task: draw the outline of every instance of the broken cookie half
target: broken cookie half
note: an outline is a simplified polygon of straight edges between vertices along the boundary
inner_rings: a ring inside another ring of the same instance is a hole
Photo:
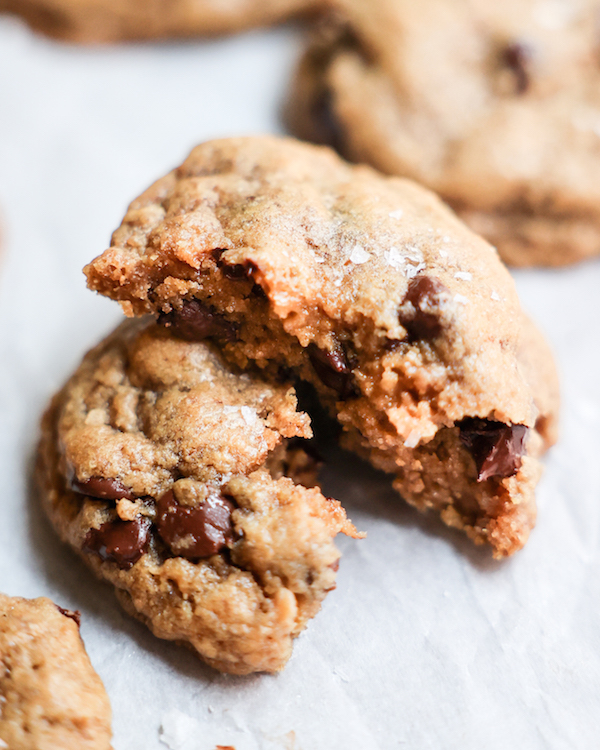
[[[102,681],[91,665],[79,632],[80,612],[63,609],[44,597],[29,600],[0,593],[0,747],[17,750],[111,750],[111,708]]]
[[[157,637],[188,643],[210,666],[235,674],[281,670],[291,654],[292,639],[300,633],[334,587],[340,554],[332,541],[339,532],[359,536],[338,502],[323,496],[318,488],[297,485],[286,473],[310,479],[311,459],[298,445],[311,437],[309,417],[297,410],[293,388],[228,367],[214,346],[177,337],[147,318],[141,321],[128,321],[91,352],[52,403],[44,418],[38,458],[38,478],[46,511],[62,538],[78,551],[96,574],[112,583],[124,608],[147,624]]]
[[[345,444],[395,476],[395,485],[406,500],[420,509],[435,509],[447,524],[464,529],[476,543],[490,543],[497,558],[513,553],[524,544],[536,519],[534,489],[540,475],[540,455],[555,441],[558,398],[556,371],[546,343],[522,311],[513,282],[494,249],[460,222],[432,193],[405,179],[385,177],[366,167],[348,165],[328,149],[270,136],[212,141],[196,147],[181,166],[157,182],[132,203],[108,250],[85,268],[89,287],[120,302],[127,315],[153,313],[167,330],[188,339],[214,339],[228,359],[243,368],[253,361],[272,377],[290,373],[312,384],[345,429]]]

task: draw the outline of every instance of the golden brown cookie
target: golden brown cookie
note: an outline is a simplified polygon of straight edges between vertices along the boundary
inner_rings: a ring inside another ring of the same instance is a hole
[[[46,511],[62,539],[77,550],[96,574],[112,583],[124,608],[147,624],[156,636],[188,644],[208,663],[222,671],[241,674],[282,669],[291,654],[292,641],[318,611],[325,596],[334,588],[340,554],[332,542],[338,532],[357,535],[338,502],[323,496],[319,489],[297,485],[285,474],[307,475],[307,455],[296,445],[312,435],[307,415],[297,411],[295,394],[290,386],[230,368],[213,345],[187,340],[195,331],[181,326],[179,338],[147,319],[125,323],[91,352],[52,403],[43,422],[38,464],[38,478]],[[230,335],[225,325],[215,321],[224,336]]]
[[[142,40],[227,34],[258,26],[268,25],[314,9],[321,4],[319,0],[0,0],[0,11],[18,13],[36,30],[59,39],[81,43],[106,43],[137,39]]]
[[[111,750],[111,709],[103,684],[91,665],[79,633],[79,613],[62,609],[45,597],[29,600],[0,594],[0,747],[15,750]]]
[[[198,146],[181,166],[160,180],[132,203],[108,250],[86,267],[89,287],[119,301],[129,316],[151,312],[175,334],[180,329],[199,339],[214,338],[230,360],[243,367],[251,360],[272,375],[290,371],[312,384],[346,430],[347,444],[396,477],[395,485],[405,499],[420,509],[435,509],[448,524],[462,528],[478,543],[489,542],[496,556],[508,555],[523,546],[536,517],[534,491],[541,469],[539,455],[555,440],[558,390],[553,360],[543,339],[521,311],[513,281],[493,248],[473,233],[431,193],[407,180],[383,177],[367,167],[351,167],[329,150],[286,139],[266,137],[217,140]]]
[[[598,60],[598,0],[524,0],[496,3],[485,0],[371,0],[336,0],[339,12],[315,32],[299,69],[287,109],[287,118],[295,135],[335,146],[350,160],[369,163],[386,173],[413,178],[440,194],[472,228],[496,246],[505,262],[520,266],[535,265],[559,266],[600,254],[600,190],[596,176],[600,168],[600,66]]]

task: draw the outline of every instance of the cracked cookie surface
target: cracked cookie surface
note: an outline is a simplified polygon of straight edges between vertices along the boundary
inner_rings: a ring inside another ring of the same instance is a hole
[[[292,641],[318,611],[325,595],[333,589],[340,555],[332,540],[340,532],[357,535],[338,502],[323,496],[318,488],[299,486],[284,474],[300,469],[304,480],[310,472],[306,454],[295,444],[311,436],[310,419],[297,410],[293,388],[230,368],[213,345],[181,339],[147,319],[126,322],[90,353],[54,400],[44,418],[38,460],[38,478],[46,511],[63,540],[75,548],[98,575],[114,584],[120,602],[159,637],[188,643],[209,665],[234,674],[281,670],[291,653]]]
[[[107,43],[127,40],[162,39],[226,34],[275,23],[296,15],[314,10],[320,5],[319,0],[0,0],[0,11],[15,13],[22,16],[35,30],[62,40],[83,43]]]
[[[539,455],[555,440],[558,390],[552,357],[540,334],[522,312],[512,280],[492,247],[475,235],[431,193],[407,180],[385,177],[366,167],[352,167],[329,150],[287,139],[266,137],[227,139],[199,145],[179,168],[161,179],[132,204],[109,249],[85,268],[89,287],[120,301],[127,315],[154,313],[162,324],[184,335],[217,339],[226,357],[243,367],[251,360],[272,374],[291,371],[312,384],[346,430],[346,444],[395,476],[396,488],[416,508],[437,510],[447,524],[463,528],[475,542],[491,544],[497,556],[509,555],[524,544],[535,519],[534,488],[540,472]]]
[[[61,609],[47,598],[27,599],[0,594],[0,746],[14,750],[111,750],[111,709],[103,684],[91,665],[79,633],[79,613]]]
[[[337,0],[338,12],[316,30],[297,74],[286,116],[295,135],[337,147],[348,159],[369,163],[387,173],[413,178],[440,194],[472,228],[497,246],[504,260],[515,265],[562,265],[600,254],[600,194],[596,175],[600,166],[600,66],[596,0],[563,3],[552,0],[532,0],[491,3],[486,0],[427,0],[415,4],[407,0]]]

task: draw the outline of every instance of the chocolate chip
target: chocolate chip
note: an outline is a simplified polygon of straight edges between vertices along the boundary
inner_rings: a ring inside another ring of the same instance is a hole
[[[520,42],[516,42],[510,44],[505,47],[502,53],[502,63],[513,72],[515,79],[515,92],[518,94],[524,94],[528,89],[530,85],[530,70],[533,53],[531,46]]]
[[[407,293],[403,300],[399,314],[400,323],[407,330],[410,342],[420,339],[430,340],[436,338],[440,335],[442,328],[438,311],[444,295],[448,294],[448,289],[437,279],[423,275],[415,278],[410,282]]]
[[[102,560],[114,562],[123,570],[131,568],[134,563],[138,561],[146,549],[150,540],[150,522],[146,517],[132,521],[116,520],[102,524],[98,529],[90,529],[85,538],[83,549],[98,554]]]
[[[231,515],[235,505],[219,493],[211,494],[199,507],[189,507],[178,504],[172,489],[158,500],[156,523],[160,536],[176,555],[192,560],[211,556],[221,551],[233,540],[233,530]]]
[[[55,605],[62,615],[71,619],[75,621],[79,629],[81,622],[81,615],[78,610],[72,611],[74,610],[65,609],[59,606],[60,605]]]
[[[308,347],[308,355],[311,363],[317,375],[323,384],[337,392],[343,400],[358,394],[350,362],[346,353],[339,343],[333,351],[322,350],[312,343]]]
[[[189,300],[184,302],[180,310],[173,310],[169,313],[161,313],[158,318],[158,323],[170,329],[179,337],[189,341],[200,341],[210,337],[222,338],[233,341],[236,337],[236,326],[224,318],[224,316],[197,300]]]
[[[219,258],[217,265],[226,277],[232,280],[242,280],[253,279],[258,269],[258,268],[254,262],[250,260],[245,260],[244,263],[236,264],[229,264]]]
[[[333,104],[333,94],[329,88],[324,87],[317,91],[311,104],[310,115],[313,131],[311,140],[319,144],[330,146],[341,154],[344,154],[346,143],[346,134],[335,112]]]
[[[84,482],[78,481],[74,476],[71,480],[70,485],[75,492],[96,498],[108,500],[117,500],[121,499],[134,500],[137,498],[130,489],[123,485],[119,479],[113,478],[106,478],[94,476]]]
[[[514,475],[521,466],[521,459],[524,452],[524,442],[527,431],[527,427],[523,425],[515,425],[477,418],[466,418],[459,423],[461,441],[470,452],[474,458],[478,474],[477,478],[480,483],[492,477],[504,478]]]

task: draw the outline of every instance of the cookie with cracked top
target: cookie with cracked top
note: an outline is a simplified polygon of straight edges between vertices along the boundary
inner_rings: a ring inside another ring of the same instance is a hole
[[[497,557],[511,553],[523,545],[535,519],[534,488],[540,472],[539,455],[556,439],[557,377],[546,343],[521,311],[513,281],[493,248],[463,225],[432,193],[405,179],[384,177],[368,167],[347,165],[329,149],[272,137],[215,140],[196,147],[182,165],[159,181],[132,203],[109,249],[85,268],[89,287],[121,302],[127,315],[154,313],[160,322],[193,335],[188,321],[196,319],[197,337],[212,336],[229,359],[244,367],[251,360],[268,372],[291,371],[314,386],[344,427],[347,444],[396,477],[396,487],[407,500],[421,509],[437,509],[446,523],[463,528],[477,542],[491,543]]]
[[[15,13],[23,17],[35,30],[62,40],[81,43],[108,43],[129,40],[144,40],[228,34],[259,26],[270,25],[288,18],[313,11],[321,4],[319,0],[208,0],[0,0],[0,11]]]
[[[300,137],[334,146],[348,159],[367,163],[389,174],[413,178],[440,194],[474,230],[496,245],[504,261],[517,266],[539,265],[560,266],[600,254],[600,190],[596,176],[600,168],[600,59],[598,55],[598,3],[594,0],[569,3],[541,0],[495,3],[482,0],[426,0],[416,3],[405,0],[336,0],[337,12],[316,29],[298,70],[285,114],[292,131]]]
[[[291,653],[292,641],[318,611],[325,595],[334,588],[340,554],[332,541],[338,532],[358,535],[338,502],[323,496],[318,488],[295,484],[287,473],[305,482],[311,476],[311,459],[300,445],[312,436],[308,415],[298,411],[292,387],[229,367],[213,344],[178,337],[166,327],[147,320],[126,322],[91,352],[52,403],[43,420],[37,475],[46,511],[62,539],[78,551],[94,572],[114,585],[121,604],[161,638],[188,643],[211,667],[237,674],[282,669]]]
[[[60,608],[46,597],[29,600],[0,594],[0,746],[12,750],[38,750],[42,748],[66,750],[111,750],[111,709],[103,684],[91,664],[79,633],[79,613]]]

